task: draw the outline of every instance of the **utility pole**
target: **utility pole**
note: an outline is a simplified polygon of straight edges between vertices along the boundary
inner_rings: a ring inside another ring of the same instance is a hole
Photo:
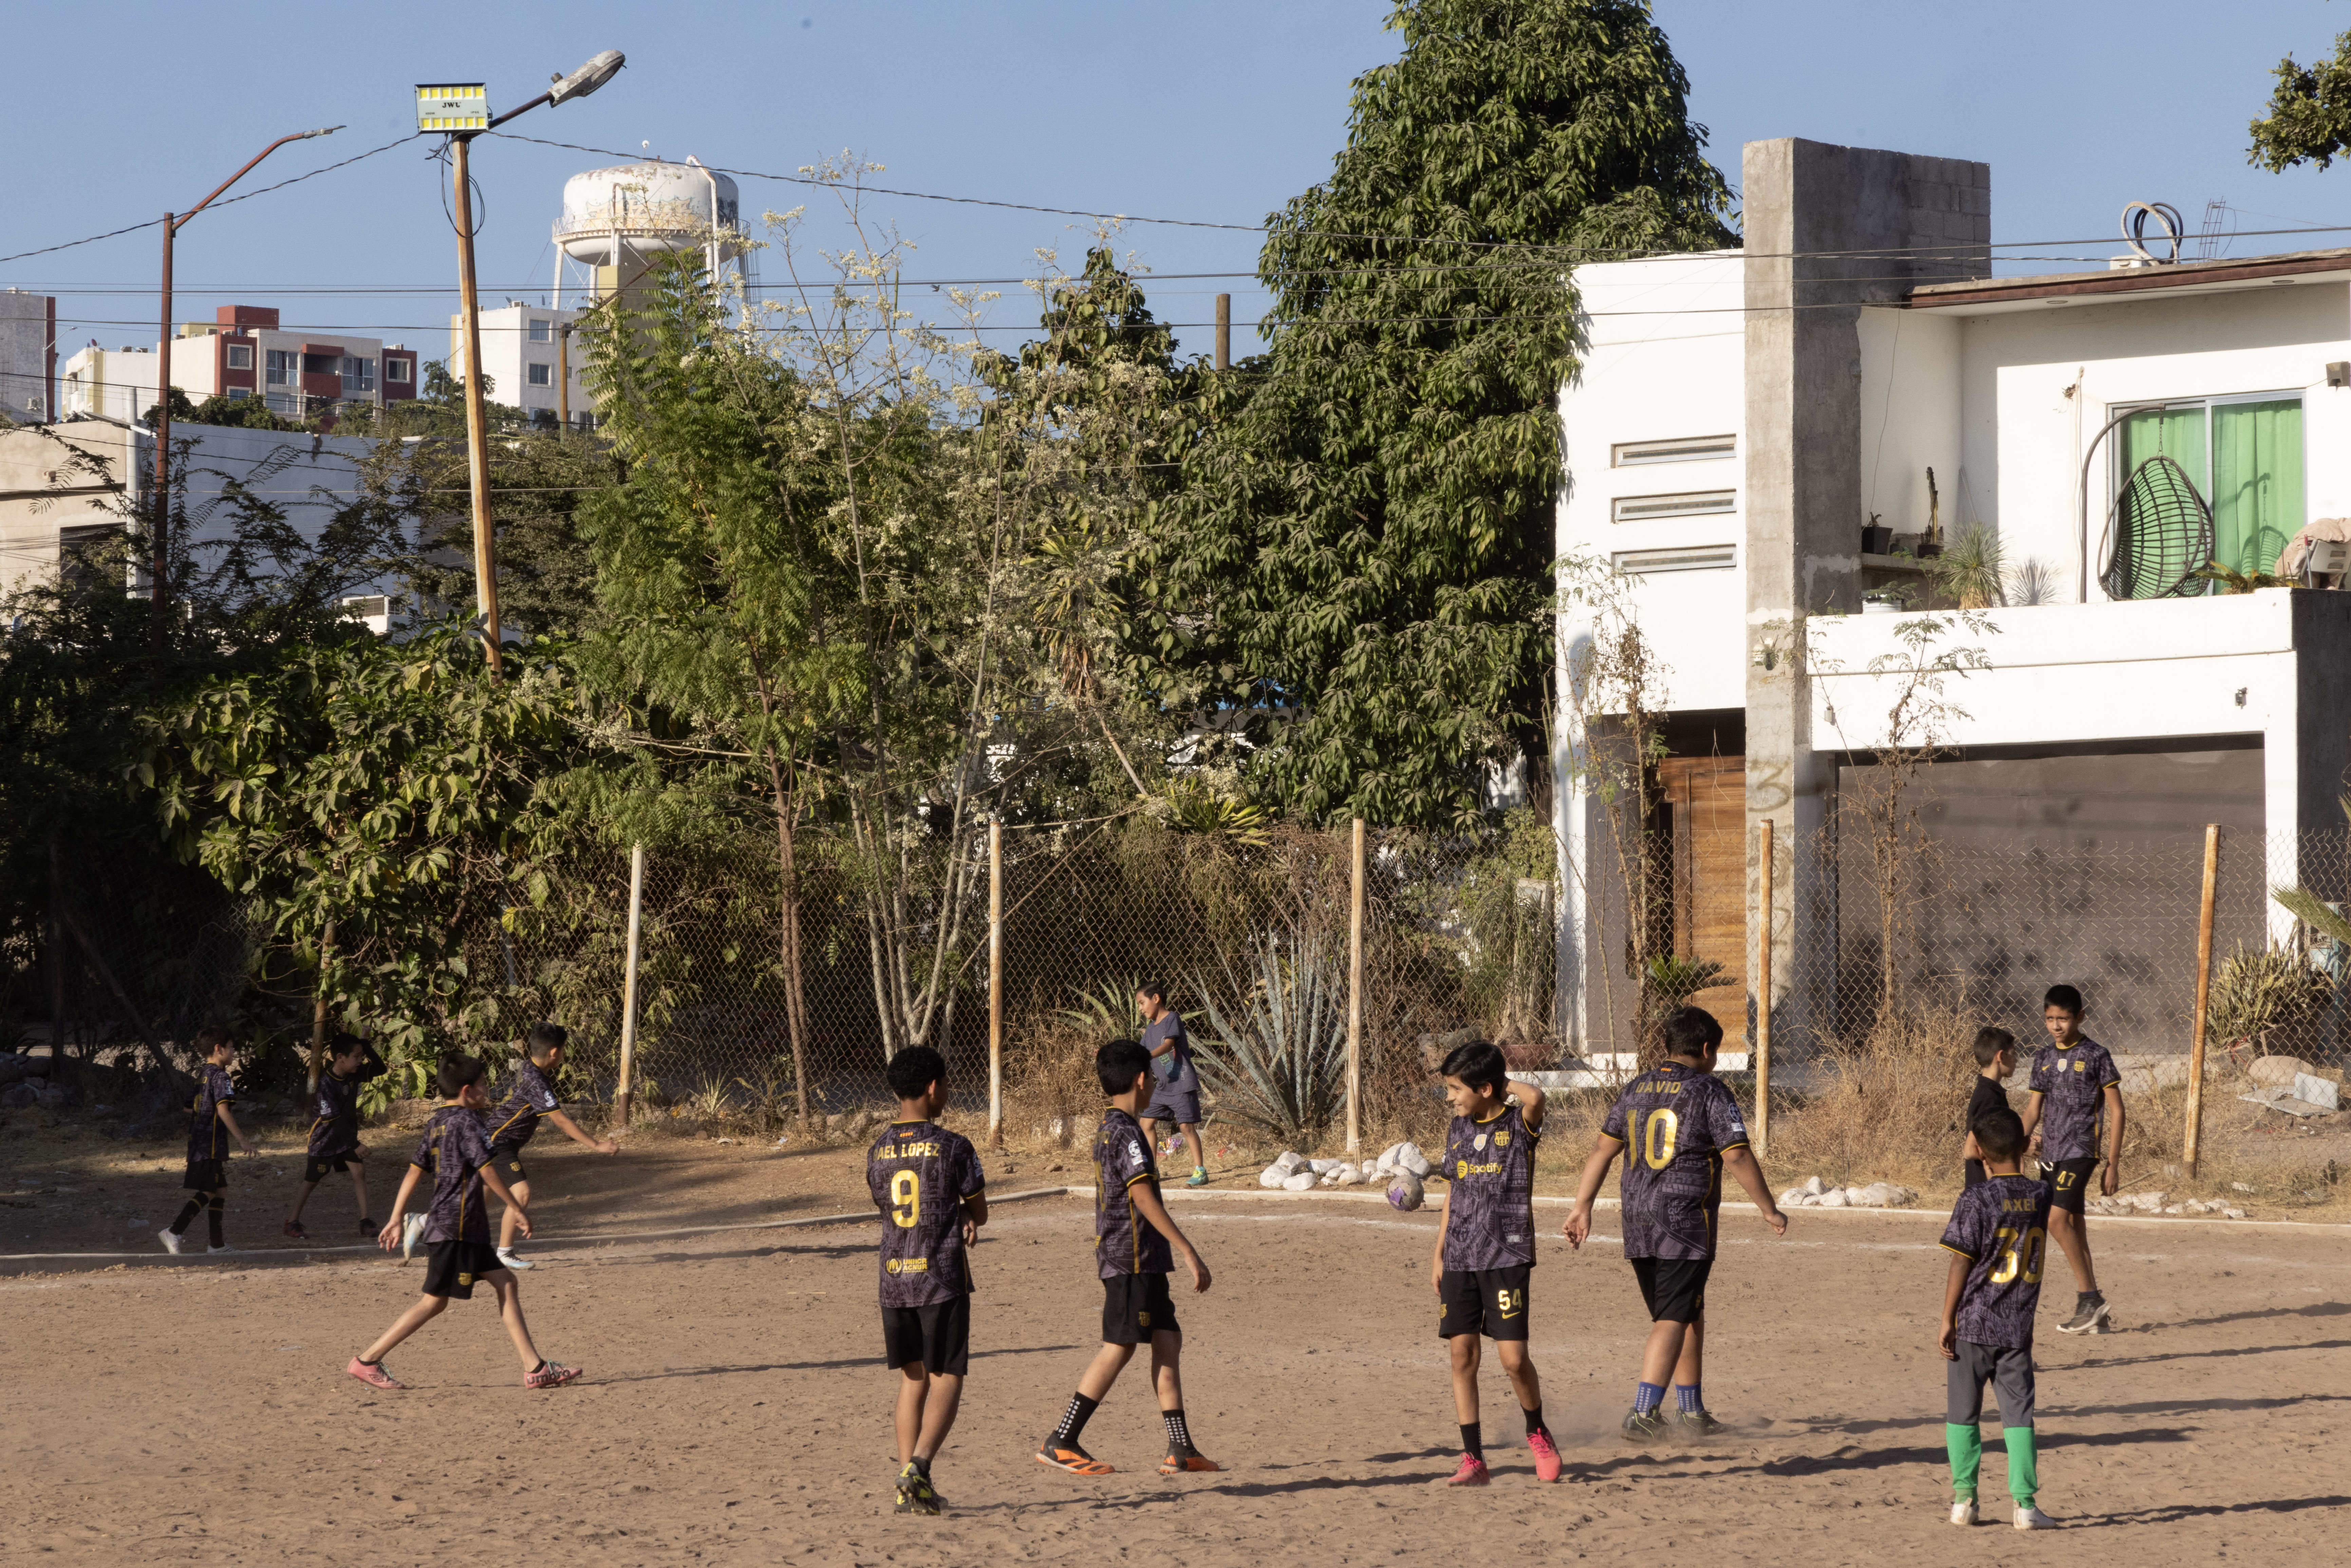
[[[1215,369],[1219,371],[1228,371],[1230,362],[1230,296],[1228,292],[1216,295],[1215,321]]]
[[[560,431],[568,432],[569,428],[568,345],[574,323],[563,322],[558,326],[559,363],[558,368],[559,408],[559,425]]]

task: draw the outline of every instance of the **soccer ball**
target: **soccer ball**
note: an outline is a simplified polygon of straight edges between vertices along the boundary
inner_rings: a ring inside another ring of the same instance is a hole
[[[1387,1198],[1393,1207],[1406,1212],[1416,1210],[1422,1206],[1424,1195],[1420,1178],[1408,1173],[1400,1172],[1394,1176],[1387,1188]]]

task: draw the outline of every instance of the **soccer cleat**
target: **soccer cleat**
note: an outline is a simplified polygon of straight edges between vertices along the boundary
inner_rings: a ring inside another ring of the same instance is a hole
[[[159,1238],[168,1253],[178,1256],[183,1252],[183,1237],[167,1228],[159,1232]]]
[[[362,1218],[359,1223],[359,1233],[363,1238],[372,1238],[379,1233],[381,1228],[380,1224],[371,1218]]]
[[[2058,1528],[2058,1521],[2033,1504],[2028,1503],[2017,1506],[2011,1520],[2012,1527],[2020,1531],[2048,1530]]]
[[[2079,1305],[2073,1316],[2058,1325],[2059,1332],[2069,1333],[2102,1333],[2113,1332],[2111,1307],[2103,1300]]]
[[[308,1231],[298,1220],[288,1220],[283,1223],[282,1230],[285,1237],[300,1241],[308,1239]]]
[[[1204,1168],[1195,1167],[1191,1175],[1184,1184],[1189,1187],[1201,1187],[1210,1185],[1211,1179]]]
[[[1684,1437],[1705,1438],[1712,1437],[1723,1429],[1723,1425],[1707,1410],[1701,1409],[1687,1411],[1677,1411],[1673,1418],[1673,1425]]]
[[[1528,1436],[1527,1443],[1535,1461],[1537,1479],[1543,1482],[1554,1482],[1560,1478],[1562,1467],[1562,1458],[1548,1431],[1540,1430]]]
[[[350,1375],[375,1388],[388,1390],[401,1390],[407,1386],[395,1379],[381,1363],[369,1364],[355,1356],[346,1368]]]
[[[1649,1446],[1668,1437],[1669,1432],[1661,1410],[1644,1412],[1635,1409],[1628,1412],[1621,1424],[1620,1432],[1625,1440],[1637,1446]]]
[[[425,1226],[426,1217],[423,1215],[409,1215],[402,1218],[402,1250],[403,1258],[413,1258],[414,1249]]]
[[[531,1389],[550,1388],[561,1386],[579,1378],[584,1369],[559,1365],[549,1361],[542,1361],[539,1369],[526,1374],[525,1386]]]
[[[206,1251],[207,1256],[214,1256],[236,1252],[239,1249],[225,1243],[220,1245],[207,1247]]]
[[[942,1511],[944,1501],[935,1491],[928,1479],[909,1461],[902,1469],[896,1480],[894,1508],[895,1512],[936,1516]]]
[[[1949,1521],[1953,1526],[1972,1527],[1978,1522],[1978,1506],[1975,1498],[1968,1498],[1956,1500],[1950,1506]]]
[[[507,1249],[499,1249],[496,1253],[501,1265],[510,1270],[528,1270],[536,1266],[532,1261]]]
[[[1220,1472],[1224,1467],[1195,1451],[1189,1454],[1169,1454],[1159,1465],[1159,1473],[1165,1475]]]
[[[1488,1466],[1482,1458],[1464,1452],[1457,1472],[1445,1483],[1453,1487],[1481,1487],[1490,1484],[1490,1477]]]
[[[1035,1455],[1039,1462],[1080,1475],[1098,1477],[1115,1473],[1114,1468],[1095,1458],[1073,1443],[1063,1443],[1049,1437]]]

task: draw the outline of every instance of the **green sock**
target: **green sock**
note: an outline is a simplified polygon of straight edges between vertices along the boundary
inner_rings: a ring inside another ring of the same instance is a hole
[[[2030,1507],[2037,1498],[2037,1469],[2034,1428],[2029,1426],[2005,1427],[2004,1436],[2007,1450],[2010,1491],[2013,1501],[2020,1507]]]
[[[1975,1425],[1946,1424],[1947,1446],[1952,1475],[1954,1498],[1959,1500],[1973,1500],[1977,1495],[1981,1447],[1980,1427]]]

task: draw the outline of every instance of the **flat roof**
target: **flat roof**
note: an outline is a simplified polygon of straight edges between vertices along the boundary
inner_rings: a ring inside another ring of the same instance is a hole
[[[2351,246],[2243,258],[2168,263],[2095,272],[2074,272],[2021,277],[1985,278],[1920,286],[1906,296],[1909,308],[1931,308],[1963,314],[1988,314],[2066,299],[2239,291],[2250,287],[2316,281],[2351,271]]]

